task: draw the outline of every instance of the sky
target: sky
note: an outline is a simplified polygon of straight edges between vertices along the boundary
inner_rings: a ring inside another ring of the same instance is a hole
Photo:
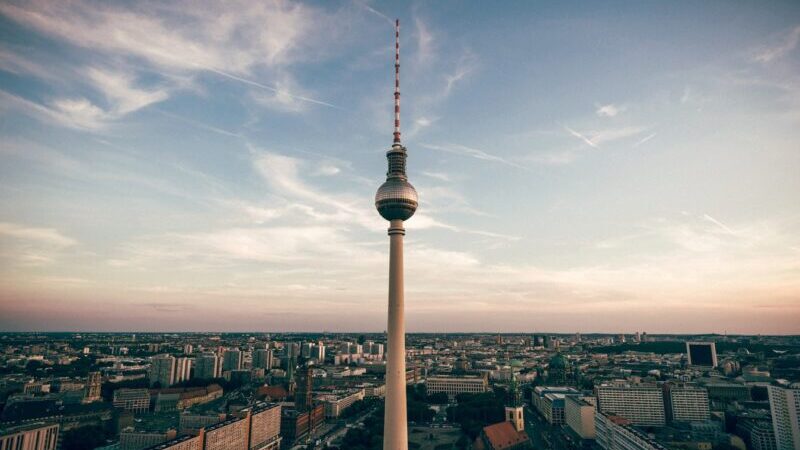
[[[225,331],[385,331],[386,325],[389,225],[374,211],[373,194],[384,179],[393,123],[394,17],[401,21],[402,128],[410,181],[419,192],[420,206],[405,228],[406,320],[407,331],[729,333],[800,334],[800,2],[738,2],[385,2],[357,0],[331,2],[237,1],[114,2],[110,1],[0,1],[0,330]]]

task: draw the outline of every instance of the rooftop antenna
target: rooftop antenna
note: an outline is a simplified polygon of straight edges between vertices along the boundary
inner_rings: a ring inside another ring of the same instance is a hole
[[[395,102],[395,113],[394,138],[394,143],[398,144],[401,142],[400,121],[400,84],[399,80],[400,58],[399,31],[400,33],[399,19],[396,19],[395,25],[396,35],[396,47],[395,70],[395,90],[394,94]]]

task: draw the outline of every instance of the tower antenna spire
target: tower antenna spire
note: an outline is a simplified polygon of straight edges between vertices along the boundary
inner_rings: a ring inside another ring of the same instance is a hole
[[[399,79],[400,59],[400,47],[399,34],[400,32],[399,19],[396,19],[395,25],[396,39],[395,71],[395,80],[394,103],[395,116],[394,125],[394,137],[393,142],[396,144],[400,144],[401,140],[400,123],[400,83]]]

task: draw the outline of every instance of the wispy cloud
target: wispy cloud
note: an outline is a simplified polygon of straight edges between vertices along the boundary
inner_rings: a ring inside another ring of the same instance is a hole
[[[602,117],[614,117],[621,113],[625,111],[626,108],[624,106],[620,106],[613,104],[608,104],[606,105],[596,105],[596,110],[595,112],[597,116]]]
[[[585,134],[577,131],[565,125],[563,126],[564,130],[574,137],[580,140],[591,147],[598,148],[605,143],[627,138],[640,134],[647,129],[643,127],[634,127],[612,128],[595,131]]]
[[[17,239],[33,241],[58,247],[68,247],[77,244],[77,241],[64,235],[54,228],[47,228],[31,227],[23,225],[5,222],[0,222],[0,235]]]
[[[586,144],[594,148],[598,148],[598,146],[591,140],[582,134],[565,125],[564,128],[568,133],[584,142]]]
[[[763,63],[768,63],[781,58],[795,49],[800,41],[800,25],[793,28],[788,32],[780,36],[779,42],[770,46],[764,46],[757,50],[753,58],[755,61]]]
[[[633,145],[634,148],[638,147],[643,144],[656,137],[657,133],[651,133],[638,141],[634,144]]]
[[[527,167],[505,158],[485,152],[485,151],[478,149],[457,144],[449,144],[441,145],[422,143],[422,147],[434,150],[470,157],[481,160],[495,162],[525,170],[529,170]]]

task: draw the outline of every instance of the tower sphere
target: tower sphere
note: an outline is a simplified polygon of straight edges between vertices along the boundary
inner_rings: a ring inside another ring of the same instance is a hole
[[[399,177],[397,178],[388,178],[379,188],[375,197],[375,205],[380,215],[385,219],[389,221],[394,220],[407,220],[413,215],[418,205],[418,197],[415,188],[407,181]]]

